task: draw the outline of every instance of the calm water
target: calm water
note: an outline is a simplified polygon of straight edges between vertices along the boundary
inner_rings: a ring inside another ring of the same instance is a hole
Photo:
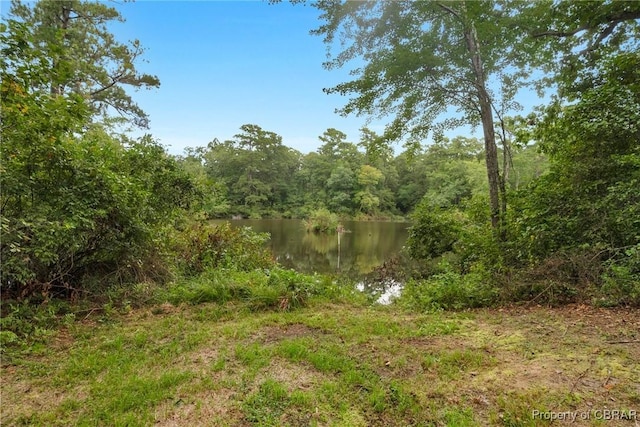
[[[340,234],[319,235],[305,232],[302,220],[229,220],[233,226],[250,226],[254,231],[270,233],[271,238],[268,244],[280,265],[306,273],[340,273],[355,277],[361,277],[382,264],[385,260],[398,253],[405,243],[408,236],[408,223],[361,221],[346,221],[342,223],[348,232]],[[213,221],[219,223],[225,221]]]

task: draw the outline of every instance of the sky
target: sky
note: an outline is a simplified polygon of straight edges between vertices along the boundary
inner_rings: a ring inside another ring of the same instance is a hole
[[[321,37],[308,34],[320,24],[318,10],[308,5],[292,5],[287,2],[271,5],[264,1],[138,1],[134,3],[115,4],[127,22],[113,26],[113,32],[120,41],[138,39],[147,50],[144,57],[147,62],[138,64],[137,70],[158,76],[161,82],[160,89],[142,90],[132,93],[134,99],[150,117],[150,132],[173,154],[181,154],[185,147],[205,146],[215,138],[222,140],[234,138],[243,124],[254,124],[283,136],[283,144],[305,153],[315,151],[321,144],[318,138],[327,128],[335,128],[346,133],[349,141],[358,142],[360,128],[367,123],[365,117],[342,117],[334,111],[345,104],[346,98],[326,94],[321,90],[349,79],[348,69],[329,71],[321,67],[327,52]],[[380,132],[384,123],[370,122],[368,128]]]
[[[321,37],[311,35],[309,31],[320,26],[319,11],[310,5],[293,5],[287,0],[275,5],[261,0],[243,1],[164,1],[138,0],[134,2],[117,0],[106,2],[119,10],[126,22],[112,24],[110,28],[119,42],[138,39],[146,50],[143,62],[136,63],[138,71],[158,76],[162,85],[158,89],[129,91],[135,101],[150,116],[150,130],[135,132],[133,136],[150,133],[173,154],[182,154],[185,148],[205,146],[215,138],[222,141],[233,138],[244,124],[254,124],[283,136],[283,144],[305,153],[315,151],[322,144],[318,138],[329,128],[335,128],[346,133],[350,142],[357,142],[363,125],[381,134],[388,119],[368,122],[366,117],[342,117],[334,111],[346,104],[347,98],[336,94],[328,95],[322,90],[351,79],[349,69],[325,70],[321,64],[327,59],[326,47]],[[482,136],[466,128],[452,131],[451,135]],[[0,0],[3,17],[8,10],[9,1]],[[402,147],[400,143],[395,146],[397,152]],[[535,99],[524,104],[535,104]]]

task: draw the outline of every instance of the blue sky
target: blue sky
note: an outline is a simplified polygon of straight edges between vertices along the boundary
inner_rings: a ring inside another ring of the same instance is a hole
[[[112,30],[119,41],[138,39],[146,49],[143,62],[136,65],[140,71],[158,76],[161,82],[160,89],[132,92],[133,98],[150,117],[150,132],[173,154],[182,154],[185,147],[205,146],[215,138],[223,140],[232,138],[243,124],[254,124],[283,136],[283,143],[304,153],[315,151],[321,144],[318,138],[327,128],[336,128],[346,133],[350,142],[358,142],[360,128],[366,125],[375,132],[382,132],[385,123],[378,121],[367,122],[366,117],[340,117],[334,110],[346,104],[346,99],[337,95],[327,95],[321,90],[350,79],[349,68],[327,71],[321,66],[326,57],[326,48],[321,37],[309,35],[309,31],[320,26],[318,10],[308,5],[292,5],[286,0],[272,6],[265,1],[159,1],[141,0],[130,2],[106,1],[119,10],[126,22],[112,24]],[[529,95],[519,99],[528,109],[538,103],[538,99]],[[469,127],[449,131],[448,136],[459,135],[471,136]],[[9,1],[0,0],[3,16],[8,11]]]
[[[366,118],[351,117],[344,118],[333,112],[346,102],[341,96],[324,94],[322,89],[349,79],[348,70],[327,71],[321,66],[327,54],[321,38],[308,33],[320,24],[318,11],[310,6],[284,3],[273,5],[260,1],[140,1],[116,5],[127,22],[115,25],[112,30],[120,41],[138,38],[146,49],[145,58],[148,62],[139,64],[137,69],[158,76],[161,82],[160,89],[133,93],[135,101],[151,116],[150,133],[161,141],[173,154],[180,154],[186,146],[205,146],[216,137],[221,140],[232,138],[243,124],[256,124],[283,137],[283,143],[305,153],[316,150],[320,144],[318,136],[331,127],[341,130],[355,143],[359,137],[359,130],[366,122]],[[384,124],[372,122],[369,127],[380,132]]]

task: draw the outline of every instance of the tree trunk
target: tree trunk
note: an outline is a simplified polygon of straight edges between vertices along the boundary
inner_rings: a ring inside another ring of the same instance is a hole
[[[52,79],[50,90],[51,95],[58,96],[63,95],[64,91],[64,86],[59,80],[60,66],[59,59],[54,59],[52,66],[53,75],[51,81]],[[56,15],[56,21],[55,26],[59,25],[62,30],[64,30],[64,38],[67,39],[68,37],[67,31],[70,19],[71,13],[71,9],[63,4],[61,4],[60,15]],[[67,54],[65,52],[63,55]]]
[[[495,134],[493,116],[491,108],[491,102],[487,91],[482,62],[478,46],[477,33],[472,22],[469,28],[464,32],[468,50],[471,54],[472,64],[473,68],[483,130],[487,173],[489,188],[490,209],[491,223],[494,230],[500,234],[500,225],[501,212],[499,188],[500,188],[500,175],[497,148],[495,140]]]

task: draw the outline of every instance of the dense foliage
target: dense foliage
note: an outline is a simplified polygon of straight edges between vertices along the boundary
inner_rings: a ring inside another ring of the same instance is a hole
[[[8,18],[0,25],[1,119],[0,285],[3,299],[48,301],[52,298],[106,297],[115,287],[133,293],[138,283],[178,280],[166,298],[187,301],[265,298],[265,307],[291,308],[329,284],[278,268],[264,247],[265,237],[245,230],[205,225],[207,218],[235,217],[306,217],[309,231],[337,230],[341,218],[367,219],[409,217],[414,221],[407,249],[414,263],[403,276],[410,276],[404,299],[414,309],[463,308],[516,300],[558,302],[591,300],[603,305],[640,304],[640,28],[640,10],[634,2],[535,3],[509,2],[316,2],[325,23],[316,31],[330,43],[342,36],[344,50],[332,58],[328,68],[344,66],[351,58],[365,61],[353,80],[327,90],[353,96],[342,113],[392,114],[393,120],[381,135],[363,127],[358,141],[348,141],[345,133],[331,127],[319,136],[320,147],[306,155],[286,146],[278,133],[245,123],[233,139],[187,150],[184,156],[171,156],[149,135],[132,140],[120,125],[146,126],[149,118],[133,101],[126,88],[159,87],[158,78],[135,71],[143,50],[139,42],[119,43],[108,30],[108,24],[122,19],[116,10],[100,2],[66,1],[14,2]],[[527,117],[507,117],[520,108],[514,101],[518,90],[527,85],[557,89],[556,96]],[[483,139],[444,136],[444,130],[463,124],[482,125]],[[406,150],[396,155],[388,142],[408,135]],[[427,133],[435,134],[434,144],[420,145]],[[441,120],[452,106],[460,115]]]
[[[487,246],[491,238],[482,235],[486,216],[477,216],[473,208],[463,209],[463,217],[454,228],[447,219],[453,212],[436,217],[423,207],[418,209],[410,243],[412,254],[441,269],[443,264],[452,259],[454,264],[446,264],[444,276],[434,267],[435,274],[425,281],[421,289],[412,284],[407,297],[427,309],[433,299],[440,302],[441,287],[448,282],[454,290],[473,280],[476,270],[492,272],[486,280],[493,283],[506,301],[520,300],[555,303],[590,301],[603,305],[640,304],[640,201],[638,188],[640,183],[640,101],[638,40],[640,9],[629,3],[610,5],[586,3],[574,8],[566,8],[566,3],[559,3],[553,19],[535,7],[528,13],[536,27],[534,38],[550,37],[539,48],[541,53],[561,59],[548,65],[561,92],[552,102],[529,116],[512,122],[516,145],[536,144],[549,160],[549,170],[523,186],[519,184],[512,188],[506,225],[507,241]],[[472,289],[460,294],[456,302],[465,306],[474,306]],[[470,254],[468,240],[475,241],[475,254]],[[544,25],[560,29],[541,30]]]
[[[80,297],[89,292],[102,294],[107,284],[163,279],[168,276],[164,239],[178,212],[188,209],[198,195],[198,190],[183,168],[149,136],[133,140],[114,132],[109,120],[104,119],[108,105],[125,115],[133,115],[143,123],[146,117],[125,93],[122,85],[145,86],[157,82],[151,76],[138,76],[132,63],[141,50],[132,50],[115,42],[105,29],[105,21],[120,18],[115,10],[99,3],[64,2],[40,2],[30,7],[16,2],[12,5],[12,18],[2,24],[1,87],[2,103],[0,136],[2,141],[1,222],[1,282],[3,298],[36,296],[45,300],[52,296]],[[121,79],[110,79],[111,66],[120,71]],[[95,51],[88,51],[85,45],[89,39],[95,44]],[[95,62],[89,52],[98,55]]]
[[[410,149],[395,156],[389,148],[380,149],[379,135],[366,128],[362,129],[360,141],[356,143],[348,142],[344,133],[330,128],[318,138],[323,143],[317,151],[303,154],[283,145],[279,134],[262,130],[258,125],[244,125],[236,140],[221,142],[214,140],[207,148],[189,149],[181,161],[193,176],[207,182],[210,197],[214,198],[205,210],[208,216],[215,218],[237,216],[256,218],[265,217],[285,217],[308,218],[325,210],[338,216],[367,219],[405,217],[412,212],[424,196],[433,204],[441,207],[458,206],[474,194],[486,192],[487,185],[483,164],[482,144],[475,138],[457,137],[450,139],[443,137],[441,141],[424,149]],[[546,170],[546,159],[533,145],[512,148],[514,169],[509,179],[509,189],[521,187]]]

